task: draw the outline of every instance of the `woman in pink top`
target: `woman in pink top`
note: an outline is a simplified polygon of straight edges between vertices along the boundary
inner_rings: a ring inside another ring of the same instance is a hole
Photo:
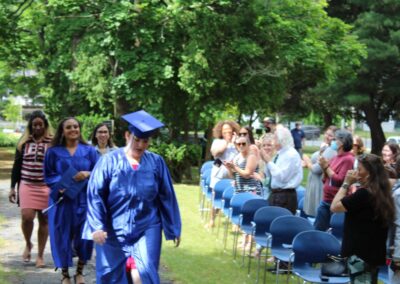
[[[324,172],[323,183],[323,199],[318,207],[317,214],[314,226],[317,230],[326,231],[330,226],[329,224],[331,215],[330,206],[336,194],[344,181],[347,171],[353,169],[354,163],[354,156],[352,152],[353,140],[351,133],[345,130],[337,130],[335,133],[335,140],[332,141],[330,147],[337,151],[337,155],[329,161],[323,157],[319,157],[319,164]]]

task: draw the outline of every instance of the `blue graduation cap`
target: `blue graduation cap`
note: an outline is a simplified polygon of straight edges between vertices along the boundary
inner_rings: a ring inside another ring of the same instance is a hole
[[[129,129],[136,137],[141,139],[148,138],[154,134],[158,129],[164,126],[164,124],[143,110],[123,115],[122,118],[129,123]]]
[[[86,185],[87,183],[87,179],[80,181],[76,181],[75,182],[74,177],[78,172],[74,167],[70,166],[63,174],[59,183],[57,187],[61,189],[65,189],[65,190],[64,194],[70,199],[75,199],[76,197]]]

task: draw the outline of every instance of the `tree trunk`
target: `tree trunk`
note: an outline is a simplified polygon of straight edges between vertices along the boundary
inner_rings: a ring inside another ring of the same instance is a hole
[[[372,142],[371,153],[379,155],[381,155],[381,151],[385,142],[385,136],[383,130],[381,126],[381,122],[378,117],[378,113],[371,104],[370,104],[363,106],[363,110],[365,114],[366,118],[366,122],[370,129],[370,133]]]
[[[212,133],[213,127],[213,125],[209,125],[207,128],[205,135],[206,140],[207,138],[207,143],[205,149],[205,161],[211,160],[212,158],[210,150],[213,139]]]
[[[328,112],[324,112],[323,117],[324,122],[324,126],[323,128],[325,129],[331,125],[333,124],[333,118],[332,114]]]

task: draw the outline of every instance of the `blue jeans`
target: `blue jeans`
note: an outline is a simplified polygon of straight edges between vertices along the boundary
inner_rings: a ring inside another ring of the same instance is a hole
[[[316,230],[325,231],[329,229],[330,227],[330,222],[331,214],[332,214],[330,210],[331,203],[330,203],[322,201],[321,202],[317,210],[317,215],[315,221],[314,226]]]

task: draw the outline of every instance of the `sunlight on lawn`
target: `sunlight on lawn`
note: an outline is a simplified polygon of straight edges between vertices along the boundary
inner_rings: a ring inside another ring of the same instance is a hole
[[[239,251],[235,262],[233,261],[232,248],[232,233],[229,237],[226,254],[223,251],[223,245],[222,241],[223,231],[221,227],[217,240],[216,229],[212,233],[204,228],[199,209],[199,186],[192,186],[179,184],[175,186],[182,217],[183,227],[181,246],[177,249],[173,247],[173,242],[164,242],[163,252],[161,259],[162,264],[166,266],[169,271],[168,277],[176,283],[254,283],[256,276],[256,262],[252,260],[251,278],[247,277],[247,256],[245,259],[245,266],[241,268],[241,251]],[[276,277],[267,271],[267,279],[266,283],[272,283]]]

